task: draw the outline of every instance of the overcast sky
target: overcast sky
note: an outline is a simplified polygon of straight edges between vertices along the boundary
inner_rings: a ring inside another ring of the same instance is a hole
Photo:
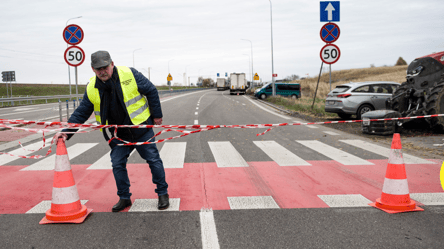
[[[193,84],[199,75],[215,79],[217,73],[244,72],[251,76],[251,43],[242,39],[251,40],[253,49],[253,70],[265,81],[271,81],[272,71],[271,42],[270,1],[266,0],[125,0],[87,0],[66,1],[56,0],[0,0],[0,71],[15,71],[17,83],[38,83],[69,84],[68,67],[63,56],[67,46],[62,34],[68,19],[80,16],[83,18],[70,20],[68,24],[77,24],[84,30],[84,40],[78,45],[86,52],[86,60],[78,68],[79,84],[86,84],[92,75],[90,54],[98,50],[108,50],[116,65],[134,67],[148,77],[149,67],[151,81],[157,85],[165,85],[169,67],[174,83],[183,83],[185,71]],[[333,70],[389,65],[394,65],[400,55],[410,64],[414,58],[444,50],[444,0],[340,0],[340,38],[334,43],[341,49],[341,58],[331,66]],[[308,0],[272,0],[272,14],[274,69],[279,79],[293,74],[312,77],[318,74],[321,66],[320,51],[325,44],[320,37],[320,29],[326,23],[320,22],[320,1]],[[75,84],[74,70],[71,66],[71,83]]]

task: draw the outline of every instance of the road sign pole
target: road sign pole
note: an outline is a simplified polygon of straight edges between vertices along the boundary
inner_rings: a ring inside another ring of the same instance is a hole
[[[77,101],[79,104],[78,89],[78,74],[77,67],[75,67],[75,73],[76,87],[76,93]]]
[[[330,93],[331,91],[331,64],[329,64],[329,77],[330,89]]]

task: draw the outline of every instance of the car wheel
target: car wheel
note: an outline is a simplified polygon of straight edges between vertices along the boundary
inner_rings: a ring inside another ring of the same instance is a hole
[[[293,94],[292,96],[291,94],[291,98],[295,100],[298,99],[297,95]]]
[[[260,98],[264,100],[265,98],[266,100],[267,95],[266,97],[266,93],[265,95],[264,93],[260,95]]]
[[[343,119],[350,119],[351,118],[351,114],[339,113],[338,112],[338,116]]]
[[[371,105],[365,104],[361,106],[358,110],[356,115],[358,120],[361,120],[362,115],[367,112],[374,110],[374,109]]]

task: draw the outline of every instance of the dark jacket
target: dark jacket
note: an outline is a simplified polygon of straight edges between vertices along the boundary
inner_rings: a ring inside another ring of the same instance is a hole
[[[112,83],[109,81],[116,80],[118,84],[113,84],[116,88],[118,99],[114,97],[110,98],[110,103],[108,115],[109,124],[126,125],[132,125],[126,108],[123,102],[123,95],[119,79],[115,66],[113,70],[113,75],[110,80],[106,81],[105,84]],[[135,78],[139,93],[146,96],[150,111],[150,118],[163,118],[158,92],[155,86],[144,76],[134,68],[130,68]],[[94,110],[94,105],[88,98],[86,90],[83,98],[79,106],[69,118],[68,123],[75,123],[82,124],[88,120]],[[149,130],[142,128],[117,128],[117,135],[118,137],[128,141],[134,141],[146,133]],[[124,111],[125,113],[124,118],[116,118],[120,116],[118,115],[113,116],[113,111],[117,110]],[[65,129],[62,131],[77,131],[77,129]],[[102,99],[103,91],[99,88],[99,94]],[[111,136],[113,136],[114,128],[110,128]],[[74,135],[72,134],[68,134],[68,139]],[[141,124],[148,124],[148,122],[146,121]],[[96,82],[101,79],[96,78]],[[98,88],[96,83],[96,88]]]

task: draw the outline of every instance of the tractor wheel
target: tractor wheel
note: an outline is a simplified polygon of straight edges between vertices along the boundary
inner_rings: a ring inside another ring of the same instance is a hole
[[[405,95],[405,93],[408,89],[407,85],[403,84],[393,93],[392,97],[394,97],[400,94],[402,94],[401,96],[396,99],[395,98],[392,102],[392,109],[402,114],[403,113],[407,111],[408,109],[409,100],[408,99]]]
[[[431,89],[431,93],[427,100],[426,110],[428,115],[439,114],[444,114],[444,83],[442,80],[441,83]],[[429,119],[430,124],[432,128],[444,128],[444,117],[434,117]]]

